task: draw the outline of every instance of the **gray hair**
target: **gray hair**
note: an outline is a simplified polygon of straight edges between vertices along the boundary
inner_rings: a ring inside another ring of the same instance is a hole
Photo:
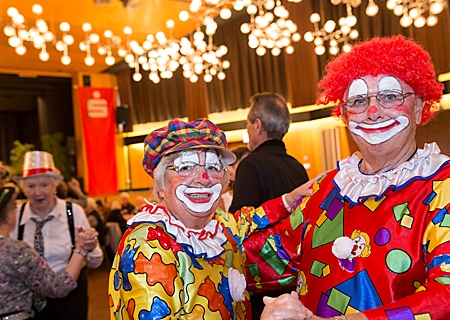
[[[57,188],[59,184],[62,180],[53,176],[47,175],[34,175],[19,180],[18,183],[21,189],[24,190],[26,180],[27,181],[29,181],[37,177],[44,176],[48,177],[55,188]]]
[[[250,99],[251,107],[248,115],[248,119],[252,124],[259,118],[270,139],[277,139],[281,140],[288,131],[291,121],[291,117],[285,99],[280,95],[276,93],[265,92],[253,95]]]
[[[156,201],[161,203],[162,199],[158,193],[165,190],[165,174],[168,166],[173,165],[175,159],[179,158],[184,153],[189,151],[195,153],[197,153],[205,149],[190,149],[173,153],[163,157],[160,162],[154,170],[154,179],[153,196]],[[229,181],[228,171],[225,171],[222,181],[223,185],[227,185]],[[220,162],[223,167],[227,169],[227,164],[221,156],[219,151],[218,153]],[[214,148],[209,150],[215,150]]]

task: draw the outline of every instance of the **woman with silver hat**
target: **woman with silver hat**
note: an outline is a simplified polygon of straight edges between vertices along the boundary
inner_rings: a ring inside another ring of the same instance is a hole
[[[33,151],[25,153],[22,175],[18,181],[28,201],[17,207],[17,221],[16,226],[11,236],[16,239],[23,240],[40,253],[55,272],[62,272],[66,267],[73,253],[83,254],[87,267],[96,268],[102,263],[103,255],[95,235],[85,241],[79,250],[75,247],[76,228],[91,229],[81,206],[59,199],[55,196],[57,186],[63,177],[55,169],[52,155],[43,151]],[[70,293],[67,297],[59,299],[44,299],[35,294],[33,302],[36,313],[35,319],[51,319],[78,320],[87,319],[87,277],[84,267],[78,280],[78,287]]]
[[[279,198],[269,201],[256,209],[248,207],[233,215],[218,208],[219,198],[223,189],[228,183],[227,166],[235,161],[235,155],[226,149],[227,145],[224,133],[208,119],[201,119],[191,122],[185,122],[174,119],[167,126],[156,130],[149,134],[145,141],[144,169],[155,181],[153,194],[157,202],[142,207],[140,212],[128,221],[129,227],[122,239],[111,270],[109,287],[111,319],[251,319],[251,312],[244,270],[245,255],[242,251],[242,242],[252,233],[275,224],[288,214],[300,197],[311,193],[307,186],[303,186]]]
[[[84,242],[95,235],[95,231],[90,229],[85,230],[77,229],[76,253],[71,258],[64,272],[56,273],[52,270],[43,258],[25,242],[16,240],[9,237],[9,233],[15,226],[16,222],[15,201],[16,195],[15,188],[2,186],[0,180],[0,254],[2,258],[0,266],[0,319],[13,319],[17,320],[28,319],[32,310],[32,295],[34,291],[41,295],[56,298],[64,297],[77,286],[77,280],[85,260],[81,253]]]

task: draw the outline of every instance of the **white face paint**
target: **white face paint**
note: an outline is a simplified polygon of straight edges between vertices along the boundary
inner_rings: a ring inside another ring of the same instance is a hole
[[[354,134],[359,136],[372,145],[376,145],[385,142],[390,139],[403,130],[409,126],[409,118],[405,116],[399,116],[394,119],[390,119],[381,123],[369,124],[361,122],[349,121],[349,130]]]
[[[218,183],[209,188],[197,188],[189,187],[185,185],[179,185],[176,189],[176,194],[179,200],[185,204],[191,211],[200,213],[209,211],[220,196],[222,189],[222,183]]]
[[[363,79],[356,79],[350,84],[348,92],[348,98],[354,97],[355,96],[366,95],[368,92],[368,87],[366,83]]]
[[[191,211],[201,213],[209,211],[220,196],[222,189],[222,183],[218,183],[210,187],[189,187],[188,185],[184,184],[179,185],[176,189],[176,197],[187,206]],[[180,157],[174,160],[174,165],[179,165],[183,163],[189,162],[197,164],[200,164],[200,151],[187,151],[182,153]],[[214,165],[220,165],[220,159],[216,151],[212,150],[205,151],[205,164]],[[202,175],[207,175],[207,173],[203,171]],[[198,175],[198,172],[194,173]],[[207,180],[210,177],[206,177]]]
[[[182,155],[174,160],[174,165],[177,166],[185,162],[190,162],[198,164],[200,163],[199,155],[198,152],[186,151],[180,153]]]
[[[381,78],[378,85],[378,90],[381,91],[388,90],[393,91],[391,90],[403,92],[402,91],[402,89],[400,83],[397,78],[390,76],[386,76],[382,78]]]

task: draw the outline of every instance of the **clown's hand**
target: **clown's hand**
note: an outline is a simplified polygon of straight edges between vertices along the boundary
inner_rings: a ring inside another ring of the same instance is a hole
[[[326,171],[309,180],[309,181],[293,190],[291,192],[284,195],[284,200],[286,203],[290,208],[294,208],[301,197],[310,196],[313,194],[313,190],[310,188],[313,184],[313,183],[330,171]]]
[[[276,298],[266,297],[263,298],[263,302],[265,303],[265,307],[261,316],[260,320],[276,320],[280,319],[303,320],[313,316],[313,313],[308,309],[299,301],[297,292],[293,292],[290,294],[284,294]]]

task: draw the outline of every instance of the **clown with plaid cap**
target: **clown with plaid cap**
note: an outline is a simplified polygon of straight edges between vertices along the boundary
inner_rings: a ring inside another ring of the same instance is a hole
[[[129,227],[122,239],[111,270],[109,288],[111,319],[251,319],[250,298],[244,273],[245,255],[242,251],[242,244],[254,232],[271,227],[287,216],[299,198],[312,193],[308,183],[281,197],[267,202],[257,209],[251,207],[245,208],[233,215],[217,208],[222,189],[228,184],[227,166],[235,161],[234,153],[228,151],[225,135],[218,127],[207,119],[185,122],[176,119],[169,122],[167,126],[154,131],[146,137],[143,164],[144,169],[155,181],[153,193],[157,203],[150,203],[141,208],[141,212],[128,221]]]
[[[284,269],[282,274],[276,274],[264,260],[258,265],[260,272],[258,282],[250,283],[251,287],[294,273],[298,274],[297,293],[265,299],[265,308],[261,319],[305,319],[304,307],[312,311],[312,319],[354,320],[363,319],[416,319],[439,320],[450,319],[450,194],[450,158],[442,154],[436,143],[425,144],[424,149],[418,148],[415,138],[416,127],[430,121],[442,95],[443,86],[437,82],[434,68],[429,55],[419,44],[402,36],[375,38],[354,46],[350,52],[341,54],[326,65],[324,78],[318,84],[320,91],[318,103],[337,103],[334,112],[344,122],[360,151],[338,162],[337,169],[330,171],[313,185],[314,195],[304,198],[288,219],[279,224],[277,233],[262,232],[243,243],[246,253],[250,257],[263,253],[265,238],[272,236],[280,238],[277,250],[284,253],[287,265],[296,260],[296,270]]]

